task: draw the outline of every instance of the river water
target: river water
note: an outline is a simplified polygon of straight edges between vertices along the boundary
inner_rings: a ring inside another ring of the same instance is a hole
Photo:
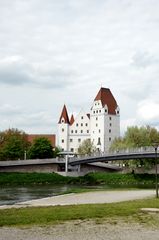
[[[81,189],[83,188],[96,189],[101,187],[93,186],[89,186],[63,185],[39,185],[41,186],[14,187],[16,186],[10,187],[1,187],[0,190],[0,205],[7,205],[14,204],[18,202],[28,201],[29,200],[42,198],[51,196],[55,196],[64,193],[66,193],[66,191],[70,191],[73,189],[77,188]]]
[[[114,186],[98,185],[93,186],[87,185],[60,185],[37,185],[35,186],[21,186],[15,187],[17,186],[7,187],[0,187],[0,205],[9,205],[34,199],[44,198],[45,197],[54,196],[68,192],[70,192],[74,189],[93,189],[108,190],[116,188],[135,188],[154,188],[151,186],[147,186],[147,187],[142,185],[134,186],[128,186],[122,185],[124,186],[120,186],[112,185]]]

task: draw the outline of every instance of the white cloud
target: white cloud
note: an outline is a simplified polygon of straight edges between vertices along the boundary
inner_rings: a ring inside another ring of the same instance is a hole
[[[46,130],[46,124],[48,124],[48,128],[52,128],[56,129],[56,124],[63,104],[66,103],[71,112],[78,112],[82,108],[89,110],[93,100],[98,90],[101,86],[110,88],[117,100],[121,110],[121,128],[124,129],[126,125],[133,124],[145,124],[146,121],[153,125],[156,120],[155,126],[159,126],[157,119],[150,111],[150,119],[145,119],[145,113],[143,101],[149,100],[157,104],[159,84],[158,80],[159,76],[159,33],[157,30],[159,27],[159,0],[109,0],[105,1],[91,0],[70,0],[66,1],[48,0],[44,1],[40,0],[20,0],[14,1],[10,0],[0,1],[0,85],[1,89],[0,100],[1,105],[8,104],[12,106],[19,106],[25,113],[20,120],[14,115],[14,119],[10,117],[10,124],[25,128],[25,120],[28,121],[28,113],[31,117],[32,113],[45,112],[48,117],[51,116],[52,125],[44,118],[47,123],[42,124],[36,120],[32,122],[28,128],[32,131],[37,131],[41,132]],[[4,127],[8,127],[5,116],[1,113],[1,121]]]
[[[142,121],[146,123],[156,122],[157,120],[159,123],[159,102],[152,101],[151,99],[147,99],[143,101],[138,104],[137,114],[139,119],[141,120],[139,121]]]

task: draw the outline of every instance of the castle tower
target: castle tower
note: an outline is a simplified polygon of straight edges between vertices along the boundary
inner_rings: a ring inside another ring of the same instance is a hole
[[[105,88],[101,88],[98,93],[94,100],[93,105],[91,109],[90,126],[91,140],[98,149],[103,152],[108,150],[114,138],[119,137],[120,133],[120,121],[119,108],[115,99],[110,90],[111,89]]]
[[[62,149],[63,151],[67,151],[78,152],[79,145],[86,139],[90,139],[98,150],[103,152],[108,151],[110,146],[112,142],[115,138],[120,136],[120,112],[119,107],[113,95],[110,90],[111,89],[105,88],[101,88],[95,98],[91,110],[90,114],[86,114],[83,110],[75,117],[72,115],[70,119],[69,119],[66,106],[63,107],[60,118],[58,124],[58,144]]]
[[[68,144],[69,140],[68,142],[69,132],[69,127],[70,123],[68,115],[66,106],[64,105],[62,110],[60,118],[58,124],[58,145],[63,149],[61,150],[66,151],[70,150],[68,148]]]

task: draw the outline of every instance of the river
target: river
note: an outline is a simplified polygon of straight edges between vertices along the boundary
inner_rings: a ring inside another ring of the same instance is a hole
[[[25,187],[17,186],[19,187],[14,186],[10,187],[1,187],[0,190],[0,205],[7,205],[14,204],[18,202],[28,201],[29,200],[42,198],[52,196],[54,196],[65,193],[68,191],[70,191],[73,189],[80,189],[84,188],[93,189],[102,188],[99,186],[91,186],[63,185],[44,185],[36,186],[38,185],[34,186],[29,186]]]
[[[142,185],[130,186],[121,185],[123,186],[115,185],[110,186],[106,185],[94,185],[96,186],[84,185],[37,185],[35,186],[14,186],[10,187],[4,186],[6,187],[0,187],[0,205],[9,205],[14,204],[20,202],[47,197],[52,196],[54,196],[68,192],[70,192],[74,189],[96,189],[105,190],[117,188],[145,188],[154,188],[151,186],[144,186]]]

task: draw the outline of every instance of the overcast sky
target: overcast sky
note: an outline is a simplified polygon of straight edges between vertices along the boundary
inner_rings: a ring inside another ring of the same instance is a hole
[[[101,86],[110,88],[121,110],[121,134],[125,131],[127,126],[138,125],[149,125],[159,128],[159,0],[62,0],[0,0],[0,131],[10,128],[17,128],[29,133],[56,133],[60,112],[65,102],[70,114],[77,113],[82,109],[88,112],[97,93]]]

